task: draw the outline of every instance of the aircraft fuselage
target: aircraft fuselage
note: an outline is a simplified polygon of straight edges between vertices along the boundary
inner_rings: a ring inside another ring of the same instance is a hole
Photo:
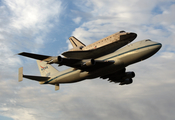
[[[61,72],[53,77],[44,83],[45,84],[54,84],[67,83],[71,83],[81,81],[87,79],[95,78],[109,74],[115,73],[115,72],[120,70],[131,64],[144,60],[150,57],[156,53],[161,47],[161,43],[154,42],[147,39],[147,40],[140,41],[126,46],[112,53],[95,59],[96,60],[101,60],[106,61],[111,60],[115,61],[114,64],[98,69],[93,71],[93,70],[89,72],[80,70],[78,69],[71,68]]]

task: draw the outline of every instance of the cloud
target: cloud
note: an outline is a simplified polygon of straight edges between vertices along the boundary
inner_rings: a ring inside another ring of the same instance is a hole
[[[175,107],[174,101],[175,96],[173,92],[175,83],[174,78],[174,40],[174,24],[173,20],[174,10],[174,5],[171,0],[161,1],[154,0],[150,1],[129,1],[99,0],[75,1],[77,8],[77,16],[72,17],[71,21],[74,19],[77,26],[71,33],[86,44],[89,44],[121,30],[132,31],[137,33],[138,37],[135,41],[149,38],[158,42],[163,43],[163,48],[155,55],[147,60],[141,62],[127,67],[127,71],[133,71],[137,74],[134,79],[134,83],[130,85],[120,86],[117,84],[110,83],[106,80],[98,79],[87,80],[73,84],[60,84],[61,89],[58,91],[54,91],[54,86],[50,85],[39,85],[37,82],[24,79],[24,81],[19,83],[17,81],[17,71],[18,67],[25,63],[24,69],[26,74],[40,74],[37,70],[37,65],[28,61],[23,62],[17,57],[10,57],[22,50],[35,52],[45,50],[44,46],[47,42],[46,37],[55,25],[59,24],[61,11],[63,12],[60,1],[49,0],[41,1],[19,1],[13,0],[14,1],[5,0],[0,7],[0,12],[2,16],[0,19],[0,48],[1,54],[0,61],[1,65],[0,104],[0,114],[6,116],[10,117],[16,120],[26,119],[41,120],[64,119],[71,120],[73,119],[78,120],[82,119],[89,120],[108,119],[137,120],[160,119],[173,120],[175,117],[174,113]],[[87,13],[85,14],[80,14],[78,17],[78,13]],[[64,14],[71,14],[64,11]],[[75,9],[73,8],[63,8],[66,9]],[[58,44],[58,47],[63,47]],[[57,68],[62,70],[64,68]]]
[[[48,34],[53,28],[55,23],[59,23],[60,16],[62,8],[61,5],[61,1],[47,0],[42,1],[36,0],[26,1],[28,0],[12,0],[14,1],[6,0],[1,1],[0,10],[1,17],[0,18],[0,61],[1,69],[0,67],[1,72],[0,74],[1,82],[0,86],[1,90],[1,110],[0,114],[10,117],[17,120],[22,119],[36,119],[35,116],[31,115],[33,108],[30,109],[22,107],[21,105],[17,105],[18,101],[21,96],[18,96],[17,94],[19,90],[19,84],[17,84],[17,72],[18,67],[22,65],[23,63],[19,57],[14,54],[24,51],[39,51],[44,45],[47,41],[46,38]],[[30,66],[27,67],[30,68]]]
[[[89,92],[82,92],[85,93],[89,93],[85,99],[81,100],[88,99],[83,102],[89,105],[87,106],[83,106],[83,110],[76,110],[78,111],[82,111],[80,118],[85,118],[88,116],[94,116],[87,118],[94,119],[129,119],[134,119],[132,120],[141,119],[168,119],[170,120],[174,118],[174,113],[166,111],[174,111],[174,105],[172,98],[175,97],[172,91],[174,91],[174,69],[172,65],[174,64],[174,34],[174,5],[171,0],[169,1],[155,1],[157,0],[149,1],[100,1],[99,0],[93,1],[90,0],[78,5],[83,12],[84,5],[82,8],[82,4],[86,5],[88,7],[84,10],[93,16],[89,21],[85,22],[73,31],[73,35],[87,44],[89,44],[106,36],[118,31],[123,30],[136,32],[139,35],[136,41],[148,38],[163,44],[163,48],[156,55],[149,59],[143,62],[127,67],[127,70],[131,71],[135,71],[136,75],[133,85],[123,86],[119,86],[115,84],[110,84],[106,82],[105,83],[98,79],[96,81],[92,80],[89,84],[83,86],[90,86]],[[75,110],[77,108],[71,108]],[[80,96],[82,97],[82,93]]]
[[[72,20],[77,24],[79,24],[80,23],[82,18],[80,17],[78,17]]]
[[[35,1],[25,1],[15,0],[13,1],[7,0],[3,1],[0,8],[1,14],[3,17],[0,18],[0,26],[1,24],[0,32],[0,36],[1,42],[0,40],[1,50],[1,54],[0,62],[3,67],[7,67],[7,63],[9,65],[21,64],[19,58],[12,56],[17,53],[23,49],[23,51],[29,50],[36,51],[43,46],[45,41],[44,39],[49,31],[51,28],[52,30],[53,23],[49,20],[55,21],[53,20],[58,21],[59,19],[59,15],[61,11],[61,3],[62,2],[50,0],[52,1]]]
[[[73,35],[76,36],[80,37],[82,40],[83,38],[82,37],[87,38],[87,36],[91,38],[93,38],[95,32],[96,41],[97,40],[103,38],[103,37],[111,34],[118,31],[123,30],[137,32],[138,34],[138,39],[144,39],[149,37],[152,36],[155,38],[154,36],[161,34],[163,34],[163,36],[165,36],[169,35],[169,27],[160,23],[159,21],[155,22],[156,20],[154,19],[159,19],[159,20],[166,21],[169,23],[168,20],[172,21],[173,21],[173,17],[169,17],[168,19],[165,15],[164,17],[164,11],[169,11],[170,16],[174,12],[171,10],[173,5],[166,6],[166,9],[161,8],[162,4],[163,4],[167,3],[164,1],[160,2],[155,0],[153,1],[140,1],[142,2],[137,1],[133,2],[134,1],[118,1],[116,2],[112,0],[109,2],[104,1],[100,1],[96,0],[98,1],[89,1],[87,2],[88,6],[87,7],[91,8],[89,12],[92,15],[94,19],[90,21],[84,23],[73,32]],[[155,13],[155,8],[159,8],[162,9],[162,13]],[[93,33],[90,37],[85,31],[89,32],[87,33]],[[161,19],[160,17],[162,17],[169,20]],[[173,28],[173,24],[171,22],[171,28]],[[85,42],[91,41],[89,40],[85,40]],[[109,19],[104,19],[104,18],[108,18]],[[150,2],[152,3],[150,6]]]

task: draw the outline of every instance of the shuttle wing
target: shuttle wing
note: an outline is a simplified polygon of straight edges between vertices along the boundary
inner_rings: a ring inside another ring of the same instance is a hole
[[[64,56],[71,58],[83,59],[92,58],[89,56],[93,56],[96,55],[97,54],[98,56],[98,53],[95,52],[95,49],[91,49],[93,50],[89,50],[75,51],[67,51],[61,54]],[[94,54],[95,55],[93,55],[93,54]]]

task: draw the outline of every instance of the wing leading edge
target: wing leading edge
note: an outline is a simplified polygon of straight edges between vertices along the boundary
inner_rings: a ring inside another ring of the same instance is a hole
[[[31,53],[24,52],[17,54],[20,55],[31,58],[39,60],[46,61],[46,62],[52,59],[53,59],[52,56],[43,55]]]

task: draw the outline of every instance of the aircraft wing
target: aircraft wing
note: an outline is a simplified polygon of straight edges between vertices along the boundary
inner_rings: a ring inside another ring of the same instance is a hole
[[[114,61],[106,61],[102,60],[86,59],[78,59],[66,58],[59,56],[55,57],[57,56],[52,56],[42,55],[30,53],[24,52],[17,54],[19,55],[23,55],[21,56],[29,57],[35,59],[44,61],[48,63],[49,64],[53,64],[53,63],[61,65],[65,65],[71,67],[85,71],[90,71],[98,69],[102,67],[104,67],[110,65],[114,63]]]
[[[57,57],[56,57],[49,62],[47,63],[50,64],[55,63],[60,65],[64,65],[78,69],[86,71],[89,71],[98,69],[102,67],[106,67],[105,66],[113,64],[115,62],[112,60],[110,61],[102,60],[86,59],[78,59],[66,58],[59,56]]]
[[[94,71],[103,67],[110,65],[114,63],[115,62],[111,60],[111,61],[96,60],[93,61],[93,59],[89,60],[88,60],[85,62],[81,61],[80,63],[82,64],[77,63],[79,64],[64,64],[67,66],[79,69],[85,71]]]
[[[99,77],[105,79],[109,78],[109,81],[112,82],[117,82],[115,83],[120,82],[120,79],[124,76],[126,69],[125,67],[124,69],[122,69],[114,73],[103,76]],[[115,81],[111,81],[111,79],[115,79]]]
[[[44,61],[47,62],[53,59],[55,57],[51,56],[43,55],[30,53],[24,52],[17,54],[20,55],[31,58]]]
[[[126,69],[127,68],[122,69],[114,73],[99,77],[104,79],[109,78],[108,80],[109,82],[120,83],[119,85],[123,85],[130,84],[134,81],[131,79],[135,77],[135,73],[133,71],[131,72],[126,72],[125,73]]]
[[[18,54],[19,55],[31,58],[38,60],[44,61],[48,63],[49,64],[55,63],[61,65],[66,65],[72,67],[74,67],[71,65],[82,61],[81,59],[75,59],[63,58],[60,56],[50,56],[38,54],[23,52]]]

